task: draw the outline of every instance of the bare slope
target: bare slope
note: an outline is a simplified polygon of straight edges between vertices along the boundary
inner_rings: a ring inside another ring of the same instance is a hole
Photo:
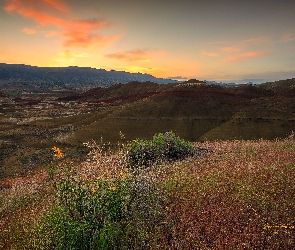
[[[295,78],[262,84],[257,87],[251,87],[253,91],[252,92],[260,93],[238,112],[233,115],[230,120],[218,127],[216,127],[204,134],[200,139],[254,139],[265,138],[269,139],[284,138],[290,134],[291,132],[295,130]]]
[[[92,139],[99,139],[102,137],[104,140],[113,142],[119,140],[119,131],[126,135],[126,139],[130,140],[137,138],[150,138],[154,133],[172,130],[182,137],[192,141],[199,140],[205,134],[211,130],[224,124],[231,120],[234,115],[241,110],[251,105],[251,101],[261,96],[266,97],[272,95],[272,92],[252,87],[227,88],[209,85],[200,86],[180,85],[175,85],[168,88],[153,92],[150,96],[122,106],[106,116],[76,131],[67,142],[75,143]]]

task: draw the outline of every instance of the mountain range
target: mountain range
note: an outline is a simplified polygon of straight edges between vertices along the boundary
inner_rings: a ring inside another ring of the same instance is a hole
[[[151,81],[157,83],[177,83],[177,81],[170,79],[157,78],[149,74],[135,73],[128,73],[130,72],[112,70],[108,71],[104,69],[98,69],[87,67],[78,67],[74,66],[68,67],[39,67],[20,64],[12,64],[0,63],[0,87],[3,88],[9,88],[8,87],[17,89],[21,88],[23,91],[32,92],[39,92],[60,89],[88,89],[99,86],[103,86],[107,87],[119,83],[126,83],[132,81],[136,81],[140,82]]]

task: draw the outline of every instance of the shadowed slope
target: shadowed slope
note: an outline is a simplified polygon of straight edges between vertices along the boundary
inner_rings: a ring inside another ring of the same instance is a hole
[[[138,137],[143,138],[149,138],[154,134],[158,132],[163,132],[171,130],[175,131],[179,136],[192,141],[197,140],[204,134],[230,120],[235,113],[250,104],[251,100],[259,96],[266,96],[271,94],[268,91],[256,89],[252,92],[252,88],[247,88],[243,87],[235,89],[216,86],[193,86],[177,85],[158,92],[153,92],[153,95],[135,102],[124,105],[117,109],[112,113],[93,123],[75,132],[74,136],[68,140],[71,143],[93,139],[99,139],[102,137],[107,141],[115,142],[119,140],[119,131],[126,135],[127,141]]]

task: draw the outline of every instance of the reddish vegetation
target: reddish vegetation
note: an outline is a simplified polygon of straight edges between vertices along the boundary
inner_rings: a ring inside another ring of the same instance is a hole
[[[167,165],[153,176],[167,188],[167,203],[163,212],[166,216],[160,235],[157,235],[159,249],[285,249],[291,249],[295,244],[294,184],[295,176],[294,165],[295,153],[294,138],[284,140],[270,141],[263,140],[253,141],[219,141],[198,143],[196,147],[208,149],[203,154],[178,162]],[[39,192],[43,194],[47,192],[44,185],[48,177],[44,171],[31,176],[2,180],[0,184],[2,188],[1,194],[6,194],[5,198],[20,198],[26,195],[36,196]],[[77,174],[85,179],[90,181],[102,176],[106,177],[115,175],[124,170],[117,155],[103,156],[97,152],[92,151],[92,160],[75,167]],[[13,203],[6,201],[6,207],[2,207],[1,218],[1,228],[12,230],[11,225],[17,222],[10,217],[18,218],[18,223],[27,223],[37,216],[36,209],[49,202],[39,197],[39,203],[34,202],[16,207],[12,207]],[[5,241],[8,247],[13,239],[6,235]]]
[[[201,160],[188,162],[185,174],[178,183],[171,198],[171,203],[168,207],[168,222],[173,224],[173,231],[166,235],[168,243],[174,249],[193,249],[197,247],[201,249],[288,249],[295,244],[294,213],[294,198],[292,194],[295,190],[294,183],[294,164],[295,152],[294,143],[261,141],[254,142],[240,141],[233,141],[229,142],[221,142],[207,143],[206,145],[214,151],[211,155],[205,155]],[[289,146],[292,151],[286,150]]]
[[[10,188],[19,189],[20,187],[22,188],[25,186],[27,186],[29,190],[34,190],[34,187],[44,183],[48,177],[46,172],[41,172],[30,176],[11,178],[7,178],[0,180],[0,190],[3,189]]]

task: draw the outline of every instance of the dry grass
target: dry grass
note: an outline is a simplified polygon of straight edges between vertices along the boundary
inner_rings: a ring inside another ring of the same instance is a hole
[[[168,212],[167,222],[172,230],[167,233],[164,245],[169,245],[170,249],[292,249],[295,245],[295,213],[294,209],[295,201],[294,195],[295,191],[295,145],[294,140],[266,141],[233,141],[207,142],[203,144],[214,152],[199,159],[192,159],[170,166],[171,171],[167,182],[171,190],[170,203],[167,208]]]
[[[196,143],[196,147],[210,150],[203,150],[201,155],[177,162],[151,168],[140,177],[145,179],[161,188],[165,197],[161,223],[151,221],[150,227],[155,229],[153,236],[149,235],[149,244],[145,243],[146,249],[294,249],[295,243],[295,196],[295,139],[291,137],[285,140],[229,141],[221,141]],[[31,224],[38,219],[39,214],[46,210],[55,201],[50,186],[46,185],[49,177],[47,172],[41,172],[31,176],[12,179],[0,180],[0,223],[1,227],[0,236],[0,248],[7,249],[21,249],[21,243],[27,236]],[[122,164],[119,154],[104,154],[98,150],[93,150],[87,161],[78,165],[68,162],[56,161],[55,166],[66,169],[67,165],[73,165],[68,173],[90,182],[99,178],[110,179],[122,172],[127,175],[129,174]],[[55,168],[56,174],[54,178],[62,178],[63,174]],[[142,249],[139,243],[134,249]],[[140,186],[140,181],[135,184]]]

